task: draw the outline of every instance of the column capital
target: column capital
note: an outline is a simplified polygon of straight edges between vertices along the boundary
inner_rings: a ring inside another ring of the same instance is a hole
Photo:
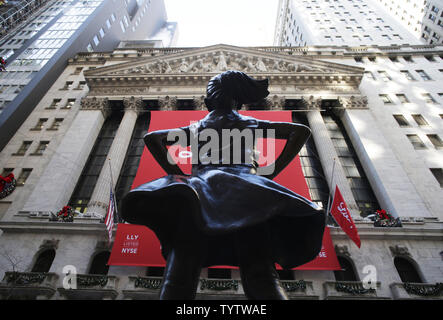
[[[127,97],[123,98],[123,102],[124,108],[125,111],[130,110],[135,111],[137,114],[141,112],[143,108],[143,101],[141,97],[137,97],[131,96],[132,97]]]
[[[283,110],[284,108],[286,99],[285,96],[275,95],[271,96],[273,97],[267,97],[267,101],[269,101],[269,109],[272,110]]]
[[[166,96],[164,97],[160,97],[158,98],[159,104],[161,110],[176,110],[177,97],[174,97]]]
[[[87,97],[82,97],[81,100],[80,106],[80,110],[101,110],[105,118],[110,114],[110,111],[109,102],[108,98]]]
[[[308,110],[320,110],[321,108],[322,98],[320,97],[315,97],[311,95],[312,96],[302,96],[301,99],[302,102]]]
[[[204,95],[198,96],[200,97],[193,96],[193,103],[196,111],[197,110],[204,110],[206,109],[204,100],[205,98],[205,96]]]

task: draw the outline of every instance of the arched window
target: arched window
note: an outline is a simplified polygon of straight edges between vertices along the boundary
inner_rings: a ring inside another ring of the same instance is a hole
[[[95,255],[93,259],[89,270],[89,274],[95,274],[106,275],[108,272],[109,266],[107,265],[108,259],[109,261],[110,252],[106,251],[104,251]]]
[[[358,281],[358,278],[355,272],[355,270],[352,263],[349,259],[343,257],[337,256],[340,266],[341,266],[341,270],[334,271],[334,273],[336,281]]]
[[[423,282],[416,268],[412,262],[405,258],[401,257],[395,257],[394,260],[394,264],[401,279],[404,283],[408,282],[409,283],[423,283]]]
[[[37,258],[31,271],[32,272],[49,272],[51,266],[55,257],[55,250],[53,249],[48,249],[41,252],[40,253]]]

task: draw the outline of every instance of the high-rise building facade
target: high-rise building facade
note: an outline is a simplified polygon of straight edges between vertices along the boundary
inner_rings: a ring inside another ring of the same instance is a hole
[[[350,1],[346,0],[280,0],[279,4],[274,41],[274,45],[281,46],[332,45],[364,46],[371,45],[386,46],[408,44],[422,44],[411,32],[375,2],[368,0],[364,1],[354,0]]]
[[[377,0],[377,2],[397,20],[418,38],[420,38],[423,42],[431,44],[443,44],[443,2],[436,0]]]
[[[72,58],[76,53],[84,51],[90,52],[112,50],[120,41],[128,39],[139,40],[145,40],[155,35],[166,24],[166,14],[163,1],[155,0],[140,0],[82,1],[78,0],[26,1],[17,1],[29,5],[35,2],[39,2],[39,6],[35,5],[33,12],[22,16],[22,22],[10,26],[9,32],[3,34],[0,43],[0,54],[7,62],[5,72],[0,73],[0,129],[2,133],[0,137],[0,149],[2,149],[15,131],[33,109],[65,67],[67,59]],[[18,13],[14,11],[14,20]]]

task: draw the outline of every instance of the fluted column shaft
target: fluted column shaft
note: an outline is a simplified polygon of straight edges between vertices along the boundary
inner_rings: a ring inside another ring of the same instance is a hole
[[[108,153],[107,159],[101,171],[95,187],[88,205],[88,212],[98,215],[105,216],[109,201],[110,193],[111,171],[112,175],[113,188],[115,188],[120,172],[124,162],[127,151],[137,119],[139,110],[141,110],[136,106],[141,103],[141,99],[136,100],[132,99],[124,100],[125,108],[125,112]]]
[[[307,117],[312,134],[321,162],[324,174],[331,192],[335,192],[335,185],[337,185],[352,215],[358,215],[358,207],[354,198],[346,176],[334,146],[330,138],[329,133],[319,110],[313,110],[307,111]],[[335,160],[335,167],[334,164],[334,158]]]

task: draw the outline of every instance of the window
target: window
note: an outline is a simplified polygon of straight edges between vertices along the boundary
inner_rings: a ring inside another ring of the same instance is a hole
[[[423,56],[429,61],[432,62],[436,62],[436,61],[433,55],[427,55]]]
[[[88,203],[94,189],[100,173],[117,130],[122,118],[122,113],[116,111],[108,117],[102,127],[84,168],[69,202],[69,205],[74,208],[74,210],[84,213],[87,209]]]
[[[395,257],[394,260],[394,264],[400,277],[402,282],[407,283],[422,283],[421,276],[420,278],[419,274],[413,264],[408,259],[401,257]]]
[[[73,81],[66,81],[65,86],[60,90],[67,90],[72,89],[73,83]]]
[[[403,94],[396,94],[396,96],[402,104],[403,103],[409,103],[409,101],[407,97]]]
[[[49,141],[40,141],[39,145],[38,146],[35,151],[30,155],[43,155],[43,153],[46,149],[49,143]]]
[[[390,95],[384,94],[379,94],[379,96],[382,100],[384,103],[385,104],[391,104],[392,102],[392,101],[389,96]]]
[[[389,59],[393,62],[398,62],[398,60],[397,56],[389,56]]]
[[[443,169],[441,168],[430,168],[430,170],[434,176],[437,180],[440,185],[441,188],[443,188]]]
[[[393,79],[388,75],[389,74],[385,71],[378,71],[379,76],[381,77],[383,81],[387,82]]]
[[[86,48],[87,51],[89,52],[93,52],[93,48],[91,44],[89,43]]]
[[[341,270],[335,271],[334,270],[334,274],[336,281],[358,281],[357,275],[356,275],[353,264],[346,258],[339,256],[337,256],[337,258],[341,267]]]
[[[419,126],[427,126],[428,124],[427,122],[422,115],[418,114],[413,114],[411,115],[412,117]]]
[[[86,82],[87,81],[79,81],[78,86],[74,89],[77,90],[83,90],[85,88]]]
[[[362,57],[354,57],[354,60],[359,63],[362,63]]]
[[[109,267],[107,264],[108,260],[109,260],[110,252],[106,251],[104,251],[95,255],[91,263],[88,274],[107,275]]]
[[[63,122],[63,118],[55,118],[51,126],[48,130],[58,130],[62,122]]]
[[[30,130],[34,130],[37,131],[42,130],[42,129],[44,125],[47,121],[49,119],[45,118],[40,118],[35,126]]]
[[[17,186],[23,186],[28,178],[32,171],[32,169],[28,168],[23,168],[19,176],[16,181],[17,181]]]
[[[115,22],[116,18],[114,14],[112,12],[111,16],[112,22]]]
[[[105,33],[103,29],[104,28],[100,28],[99,33],[102,39],[105,35]]]
[[[370,78],[370,79],[375,80],[376,80],[375,76],[374,75],[371,71],[364,71],[364,74]]]
[[[75,71],[71,74],[75,75],[79,75],[81,72],[83,68],[84,67],[76,67]]]
[[[407,136],[412,145],[413,145],[414,149],[420,150],[421,149],[426,149],[426,147],[422,140],[417,136],[419,135],[413,134],[408,134]]]
[[[50,268],[52,264],[55,257],[55,250],[53,249],[47,249],[39,254],[37,258],[31,271],[31,272],[35,272],[46,273],[50,271]]]
[[[21,156],[25,155],[25,154],[31,145],[32,143],[32,141],[23,141],[22,145],[20,147],[15,154],[12,155],[17,155]]]
[[[96,34],[93,38],[93,41],[96,47],[99,43],[99,40]]]
[[[111,28],[111,24],[108,18],[106,21],[107,28],[110,29]]]
[[[440,149],[443,148],[443,143],[440,137],[436,134],[427,134],[428,139],[429,139],[436,149]]]
[[[62,109],[71,109],[73,106],[76,100],[77,99],[68,99],[65,105]]]
[[[124,25],[122,21],[120,21],[120,25],[123,32],[127,31],[126,30]]]
[[[368,60],[372,62],[376,62],[376,57],[368,57]]]
[[[432,94],[426,93],[422,93],[422,97],[423,97],[426,103],[435,104],[437,103],[435,99],[430,95]]]
[[[407,79],[411,81],[414,81],[415,79],[409,71],[405,70],[400,70],[400,71],[405,77]]]
[[[406,127],[410,126],[408,122],[404,116],[402,115],[396,114],[398,115],[393,115],[395,119],[401,128],[402,127]]]
[[[422,70],[415,70],[420,76],[422,79],[426,81],[431,80],[431,78]]]
[[[412,60],[412,56],[403,56],[403,58],[406,62],[410,63],[414,63],[413,58]]]

